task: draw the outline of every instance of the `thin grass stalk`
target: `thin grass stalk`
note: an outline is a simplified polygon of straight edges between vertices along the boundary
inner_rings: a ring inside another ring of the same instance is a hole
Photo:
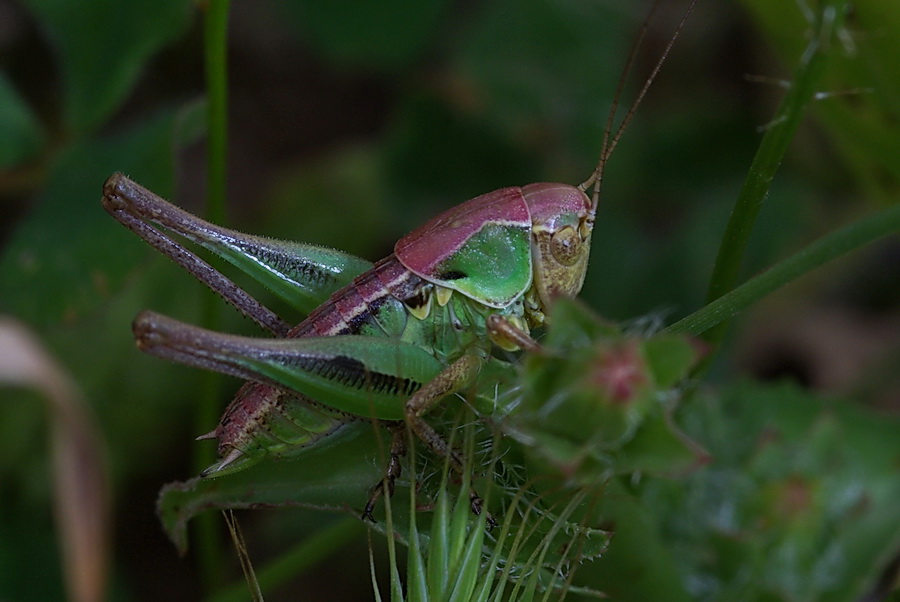
[[[264,597],[249,555],[243,535],[232,509],[222,510],[222,515],[228,527],[232,540],[234,546],[237,551],[241,567],[251,598],[252,602],[264,602]],[[246,589],[244,593],[246,596]]]
[[[207,197],[205,215],[207,219],[224,225],[225,203],[227,136],[227,32],[229,0],[210,0],[204,4],[204,64],[206,79],[207,119]],[[224,585],[226,578],[224,546],[214,513],[197,517],[196,546],[202,577],[208,591],[212,591]],[[210,372],[203,375],[195,416],[196,432],[203,432],[217,421],[223,381],[219,375]],[[221,307],[217,296],[208,290],[203,297],[201,324],[208,329],[217,330],[221,322]],[[194,455],[194,465],[198,472],[215,460],[215,450],[207,446],[198,446]]]
[[[381,602],[382,599],[380,593],[375,568],[374,551],[374,547],[372,539],[372,531],[368,531],[368,541],[369,559],[371,583],[373,590],[373,597],[376,602]]]

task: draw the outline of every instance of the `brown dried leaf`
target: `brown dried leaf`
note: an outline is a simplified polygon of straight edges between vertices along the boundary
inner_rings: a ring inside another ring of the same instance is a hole
[[[21,324],[9,318],[0,318],[0,383],[32,388],[42,393],[47,401],[51,438],[56,519],[60,532],[62,553],[69,599],[78,602],[95,602],[105,599],[108,568],[110,519],[110,496],[107,469],[101,449],[101,440],[78,387],[46,351],[33,334]]]

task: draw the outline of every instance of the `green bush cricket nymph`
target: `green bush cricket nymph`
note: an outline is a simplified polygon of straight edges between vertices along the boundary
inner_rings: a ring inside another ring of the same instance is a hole
[[[116,219],[188,271],[277,338],[259,339],[212,332],[147,311],[134,320],[136,342],[142,350],[166,359],[247,379],[213,431],[201,438],[217,438],[219,458],[202,476],[224,475],[247,467],[266,456],[290,456],[334,433],[352,419],[363,418],[405,425],[433,451],[448,459],[453,470],[463,471],[462,457],[424,419],[434,404],[470,385],[495,346],[509,351],[539,349],[528,333],[542,324],[554,298],[577,296],[584,282],[604,166],[693,8],[694,0],[613,137],[610,133],[616,102],[610,113],[599,162],[591,177],[579,186],[544,182],[496,190],[454,207],[397,241],[393,254],[375,264],[329,249],[251,236],[218,227],[177,208],[119,173],[110,177],[103,187],[103,205]],[[309,316],[292,327],[210,265],[171,237],[172,233],[221,256]],[[389,494],[400,470],[403,430],[396,429],[386,481]],[[377,486],[363,513],[368,518],[382,490]],[[479,513],[482,500],[472,491],[472,509]]]

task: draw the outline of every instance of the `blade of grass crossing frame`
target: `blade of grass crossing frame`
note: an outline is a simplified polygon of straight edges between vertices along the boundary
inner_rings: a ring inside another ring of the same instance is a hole
[[[763,137],[731,214],[722,239],[707,293],[707,303],[714,301],[734,288],[753,226],[779,166],[810,102],[816,93],[836,34],[842,26],[849,0],[824,0],[813,25],[813,34],[804,52],[792,83]],[[728,325],[724,322],[705,332],[704,339],[717,346],[724,337]]]
[[[821,238],[722,296],[709,303],[699,310],[665,328],[664,332],[681,332],[697,335],[707,332],[770,293],[818,267],[842,256],[860,247],[900,231],[900,204],[883,211],[867,216]]]

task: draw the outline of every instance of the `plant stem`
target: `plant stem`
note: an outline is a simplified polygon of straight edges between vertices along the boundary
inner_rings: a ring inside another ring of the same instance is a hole
[[[225,223],[227,136],[227,33],[229,0],[209,0],[202,5],[206,10],[204,17],[204,57],[207,95],[207,190],[205,216],[210,221],[221,224]],[[225,582],[223,537],[217,526],[217,515],[209,512],[199,517],[197,525],[197,550],[204,582],[208,592],[220,586]],[[205,432],[216,422],[223,379],[216,373],[210,372],[204,375],[195,420],[199,432]],[[209,290],[203,299],[201,322],[208,329],[217,330],[221,323],[221,307],[215,295]],[[215,449],[208,446],[197,446],[193,463],[197,473],[215,460]]]
[[[765,132],[734,207],[721,242],[707,294],[707,303],[712,303],[734,288],[753,226],[776,172],[810,102],[813,98],[824,71],[834,35],[841,28],[848,0],[826,0],[818,13],[817,22],[813,24],[814,32],[804,52],[792,83],[783,101]],[[718,346],[724,337],[728,324],[724,315],[712,328],[704,329],[704,338],[714,346]]]
[[[204,26],[205,56],[205,67],[208,113],[207,170],[207,184],[206,219],[215,223],[223,223],[225,219],[227,152],[227,37],[229,0],[208,0]]]

